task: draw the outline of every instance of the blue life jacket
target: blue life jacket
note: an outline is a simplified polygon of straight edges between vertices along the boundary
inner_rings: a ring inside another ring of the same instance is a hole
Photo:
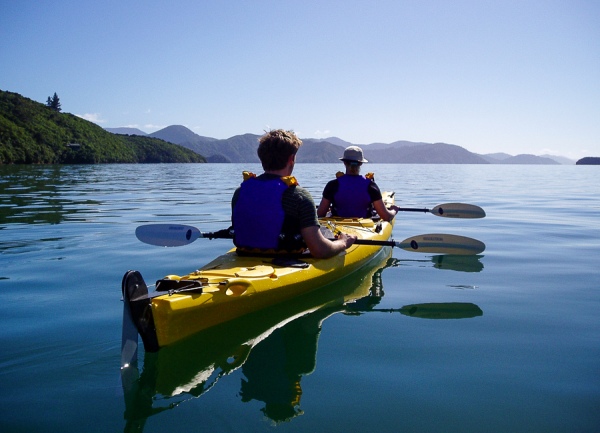
[[[333,205],[333,211],[334,215],[346,218],[358,218],[371,217],[372,204],[368,189],[373,180],[361,175],[343,175],[337,178],[338,184],[338,189],[334,196]]]
[[[283,232],[285,213],[282,206],[283,193],[290,187],[281,178],[269,179],[259,179],[255,177],[250,177],[241,184],[233,212],[234,236],[234,244],[239,248],[246,249],[277,250],[281,248],[281,244],[285,236]]]

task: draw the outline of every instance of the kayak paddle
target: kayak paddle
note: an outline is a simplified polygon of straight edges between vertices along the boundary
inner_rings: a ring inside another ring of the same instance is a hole
[[[462,236],[446,234],[427,234],[410,237],[400,242],[391,240],[385,241],[357,239],[355,243],[361,245],[389,246],[403,249],[407,251],[440,254],[467,255],[479,254],[485,250],[485,244],[478,240]],[[194,226],[176,224],[148,224],[137,227],[136,236],[140,241],[152,245],[170,247],[187,245],[199,238],[220,239],[231,239],[233,235],[231,231],[227,229],[214,232],[202,232]]]
[[[233,235],[228,229],[220,230],[216,232],[202,232],[195,227],[186,225],[176,224],[149,224],[136,227],[136,237],[142,242],[153,245],[171,247],[187,245],[193,242],[200,237],[211,239],[232,239]]]
[[[471,219],[476,218],[482,218],[486,216],[485,211],[480,207],[475,205],[462,203],[446,203],[435,206],[433,209],[421,208],[398,208],[398,211],[411,212],[418,212],[431,213],[437,216],[452,218],[467,218]]]
[[[462,255],[475,255],[485,251],[485,244],[478,240],[471,238],[457,235],[445,234],[425,234],[411,237],[400,242],[392,240],[388,241],[369,240],[357,239],[354,244],[375,245],[390,246],[400,248],[406,251],[439,254]]]

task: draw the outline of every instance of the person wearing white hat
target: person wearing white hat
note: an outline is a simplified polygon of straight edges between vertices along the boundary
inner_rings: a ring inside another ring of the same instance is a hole
[[[369,162],[364,158],[362,149],[357,146],[351,146],[346,148],[340,160],[345,164],[345,173],[338,172],[335,179],[328,182],[323,192],[323,196],[317,211],[318,217],[325,217],[330,210],[332,216],[350,218],[360,218],[371,217],[374,209],[385,222],[393,219],[397,212],[397,206],[387,209],[383,202],[381,192],[374,180],[373,172],[364,176],[360,174],[361,164]]]

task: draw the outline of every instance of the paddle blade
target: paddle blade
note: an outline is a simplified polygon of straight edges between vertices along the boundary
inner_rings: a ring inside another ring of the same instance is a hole
[[[149,224],[147,225],[143,225],[136,228],[136,237],[142,242],[153,245],[171,247],[187,245],[193,242],[201,236],[201,232],[196,228],[192,226],[173,224]]]
[[[437,216],[452,218],[482,218],[486,216],[485,211],[480,207],[475,205],[460,203],[445,203],[437,206],[430,210],[431,213]]]
[[[396,246],[407,251],[438,254],[471,255],[479,254],[485,250],[485,244],[478,240],[463,236],[444,234],[426,234],[408,238],[401,242],[397,242]]]

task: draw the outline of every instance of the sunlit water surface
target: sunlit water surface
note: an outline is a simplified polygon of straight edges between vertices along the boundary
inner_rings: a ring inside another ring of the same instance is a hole
[[[186,274],[230,248],[230,241],[201,239],[188,246],[168,249],[142,244],[133,234],[138,225],[149,222],[187,223],[209,232],[229,226],[230,196],[241,181],[241,170],[261,171],[259,165],[215,164],[174,165],[0,166],[0,431],[5,432],[236,431],[519,432],[593,432],[600,426],[600,214],[598,168],[586,166],[368,165],[382,190],[395,190],[397,203],[405,207],[430,207],[447,202],[474,203],[486,209],[487,218],[475,220],[449,219],[423,213],[400,213],[393,235],[398,240],[421,233],[451,233],[478,238],[488,246],[483,254],[470,258],[445,257],[394,250],[371,269],[366,269],[304,299],[234,322],[157,354],[139,353],[139,370],[132,369],[123,382],[119,369],[122,319],[121,278],[127,269],[137,269],[151,282],[168,274]],[[340,167],[326,164],[297,164],[294,175],[318,200],[324,185]],[[367,296],[348,305],[334,301],[353,296]]]

